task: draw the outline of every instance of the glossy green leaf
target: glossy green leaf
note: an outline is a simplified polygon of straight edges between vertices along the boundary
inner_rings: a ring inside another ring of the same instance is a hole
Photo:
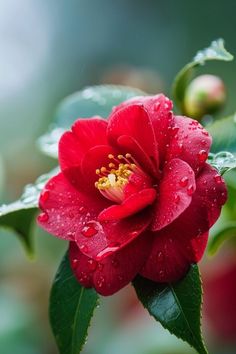
[[[217,40],[213,41],[209,47],[200,51],[198,51],[196,55],[191,62],[186,65],[177,75],[173,83],[172,94],[173,92],[173,97],[177,105],[182,113],[184,113],[184,109],[183,102],[186,88],[188,85],[193,75],[196,68],[201,65],[204,65],[206,61],[214,60],[229,61],[233,60],[233,56],[224,48],[224,42],[222,38]]]
[[[231,115],[231,116],[217,120],[212,124],[206,127],[213,139],[211,150],[214,154],[220,151],[226,150],[232,153],[236,153],[236,114]]]
[[[216,153],[218,154],[209,153],[208,160],[207,162],[213,166],[214,168],[218,170],[219,174],[223,175],[224,174],[229,171],[235,168],[236,168],[236,156],[229,152],[225,151],[221,151],[221,152]]]
[[[105,86],[95,86],[86,88],[69,96],[62,101],[57,110],[55,116],[51,129],[39,139],[38,144],[41,151],[45,154],[51,156],[49,157],[57,158],[57,153],[58,141],[65,130],[70,128],[70,127],[77,118],[86,118],[94,116],[100,116],[104,118],[108,117],[113,107],[130,98],[136,96],[145,95],[145,93],[137,89],[124,86],[103,85]]]
[[[52,176],[56,174],[58,170],[54,168],[50,173],[42,175],[38,178],[34,184],[30,184],[26,186],[20,199],[12,203],[5,205],[0,206],[0,227],[10,228],[19,236],[29,256],[32,256],[33,252],[32,236],[35,217],[36,211],[37,213],[39,195],[43,188],[45,184]]]
[[[163,327],[169,330],[169,332],[180,338],[190,344],[200,354],[206,354],[207,351],[204,345],[201,333],[201,324],[200,322],[201,314],[202,292],[200,274],[197,265],[192,265],[190,270],[184,279],[175,284],[159,284],[148,280],[139,276],[134,280],[134,286],[138,297],[144,306],[153,317],[162,324]]]
[[[236,222],[228,222],[217,232],[214,234],[212,236],[209,240],[208,247],[208,251],[210,255],[213,255],[217,253],[217,252],[224,242],[232,238],[232,237],[235,238],[236,236]]]
[[[60,354],[80,354],[87,337],[87,333],[94,310],[98,303],[98,294],[92,289],[86,289],[80,285],[74,276],[71,269],[67,253],[66,254],[61,263],[55,278],[51,292],[50,299],[50,305],[49,312],[51,325],[58,347]]]

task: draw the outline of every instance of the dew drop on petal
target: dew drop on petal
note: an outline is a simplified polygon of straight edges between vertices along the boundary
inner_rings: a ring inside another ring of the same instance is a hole
[[[105,281],[105,278],[102,276],[100,276],[97,280],[97,284],[98,288],[100,288],[104,285]]]
[[[188,183],[188,179],[189,180],[187,176],[185,176],[181,178],[179,182],[180,186],[182,187],[186,187]]]
[[[47,190],[46,190],[42,192],[40,199],[41,202],[46,202],[49,198],[50,192]]]
[[[39,222],[45,222],[49,220],[49,214],[48,216],[47,212],[42,212],[44,213],[41,213],[38,217]]]
[[[88,263],[88,267],[91,272],[94,272],[96,269],[98,264],[97,264],[96,260],[90,259],[89,259],[87,263]]]
[[[77,267],[79,263],[79,260],[77,259],[73,259],[72,262],[72,268],[75,270]]]
[[[88,246],[83,244],[79,247],[82,253],[84,253],[88,252]]]
[[[220,175],[216,175],[215,174],[214,179],[217,184],[222,184],[223,182],[222,177]]]
[[[180,196],[177,194],[175,194],[174,197],[174,201],[177,205],[178,204],[180,200]]]
[[[187,194],[190,196],[192,196],[194,192],[194,188],[193,185],[190,185],[187,189]]]
[[[86,209],[84,206],[81,206],[79,209],[79,213],[81,214],[85,213]]]
[[[158,262],[162,262],[164,260],[164,256],[162,252],[160,252],[162,251],[158,252],[157,256],[157,260]]]
[[[158,111],[160,107],[160,102],[156,102],[158,103],[155,103],[153,108],[154,108],[155,111]]]
[[[119,265],[119,261],[118,260],[114,258],[115,259],[112,259],[111,263],[114,268],[117,268]]]
[[[207,160],[208,154],[206,150],[200,150],[198,154],[197,153],[197,157],[200,163],[203,163]]]
[[[86,224],[81,231],[81,234],[86,237],[89,238],[96,235],[98,232],[98,230],[96,228],[96,223],[94,222],[90,222]]]

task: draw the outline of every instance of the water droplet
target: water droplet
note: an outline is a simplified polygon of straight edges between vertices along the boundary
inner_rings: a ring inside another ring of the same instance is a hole
[[[97,254],[97,259],[100,260],[109,255],[112,254],[119,249],[120,243],[116,242],[114,242],[110,244],[111,245],[107,247],[101,251]]]
[[[193,185],[190,185],[187,189],[187,194],[190,196],[192,196],[194,192],[194,188]]]
[[[157,256],[157,260],[158,262],[162,262],[164,260],[164,256],[162,252],[160,251]]]
[[[100,276],[97,280],[97,284],[98,288],[100,288],[104,285],[105,279],[103,276]]]
[[[180,186],[182,187],[186,187],[188,183],[189,180],[187,176],[185,176],[181,178],[179,182]]]
[[[81,231],[82,235],[88,238],[89,238],[96,235],[98,232],[98,230],[96,228],[96,223],[94,222],[88,222],[83,228]]]
[[[40,199],[41,202],[46,202],[48,200],[50,193],[48,190],[46,190],[42,192]]]
[[[95,260],[91,259],[89,259],[88,262],[88,267],[91,272],[94,272],[96,270],[97,266],[97,262]]]
[[[180,196],[177,194],[175,194],[174,197],[174,201],[177,205],[178,204],[180,200]]]
[[[45,212],[41,213],[38,217],[39,222],[44,222],[48,221],[49,217],[50,216],[46,213],[48,212]]]
[[[79,213],[81,214],[85,213],[86,209],[84,206],[81,206],[79,209]]]
[[[220,175],[216,175],[215,174],[214,179],[217,184],[219,184],[223,183],[222,177]]]
[[[114,258],[115,259],[112,259],[111,263],[114,268],[117,268],[119,265],[119,261],[118,260]]]
[[[72,268],[75,270],[77,267],[79,263],[79,260],[77,259],[73,259],[72,262]]]
[[[197,155],[198,159],[200,163],[203,163],[207,160],[208,154],[206,150],[200,150],[198,154]]]
[[[156,102],[158,103],[155,103],[153,108],[154,108],[155,111],[158,111],[160,107],[160,102]]]
[[[159,273],[160,278],[162,279],[163,278],[165,273],[164,272],[163,270],[160,270]]]
[[[135,237],[139,235],[139,232],[137,231],[133,231],[128,234],[132,237]]]
[[[88,251],[88,246],[83,244],[80,246],[79,247],[82,253],[87,253]]]
[[[201,131],[203,135],[208,136],[209,136],[209,133],[205,130],[203,130]]]

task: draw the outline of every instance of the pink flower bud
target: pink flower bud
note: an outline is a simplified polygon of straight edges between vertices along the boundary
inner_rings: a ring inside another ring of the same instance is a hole
[[[225,87],[223,81],[219,77],[211,75],[201,75],[194,79],[187,88],[185,96],[184,103],[185,114],[193,118],[200,120],[204,115],[211,114],[215,113],[221,109],[225,102],[226,96]]]

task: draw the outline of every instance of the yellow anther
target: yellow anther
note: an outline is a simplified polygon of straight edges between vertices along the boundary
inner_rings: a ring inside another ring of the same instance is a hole
[[[130,153],[128,153],[124,156],[127,158],[131,158],[132,157]]]
[[[100,169],[96,169],[96,174],[99,175],[100,173]]]
[[[120,154],[119,156],[118,154],[118,159],[120,159],[120,160],[124,158],[124,156]]]
[[[108,156],[109,159],[114,159],[114,155],[110,154]]]
[[[114,168],[115,166],[115,164],[113,163],[109,163],[108,167],[109,165],[109,168]]]
[[[101,169],[101,172],[106,172],[107,171],[106,167],[102,166],[104,167],[101,167],[100,171]]]

